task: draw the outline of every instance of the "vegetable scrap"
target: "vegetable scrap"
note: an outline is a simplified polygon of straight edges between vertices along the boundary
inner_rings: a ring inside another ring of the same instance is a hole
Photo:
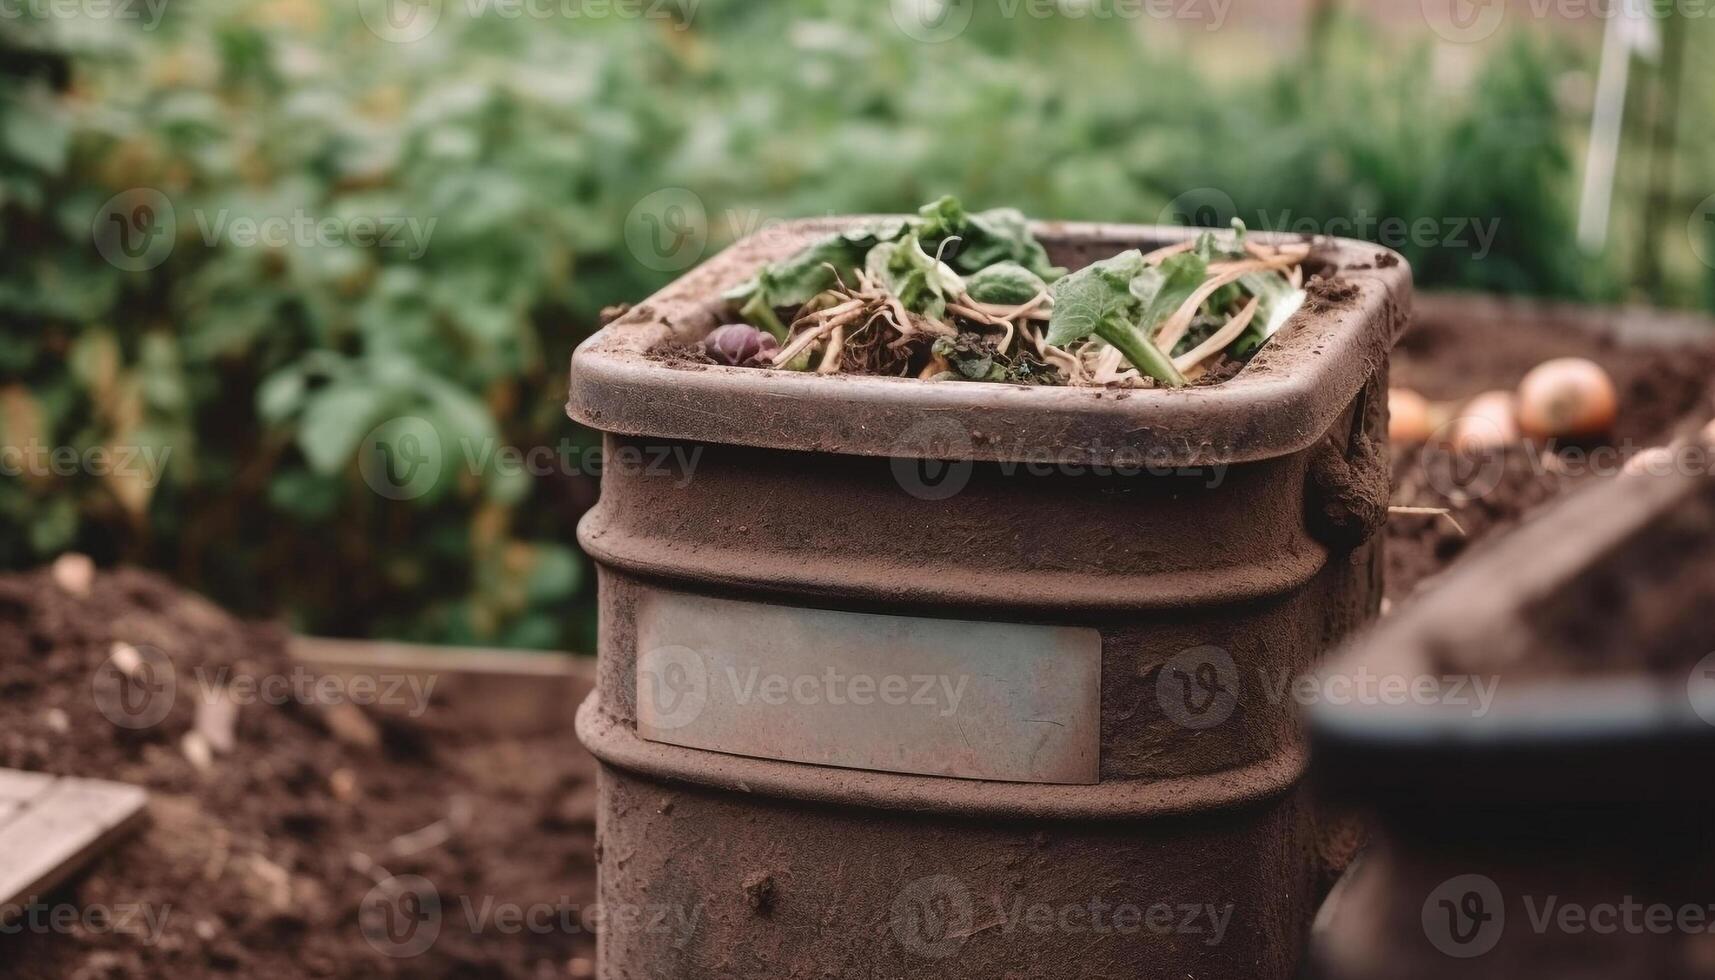
[[[1177,387],[1217,377],[1216,368],[1247,362],[1303,304],[1308,243],[1273,245],[1250,240],[1242,223],[1152,251],[1128,250],[1073,272],[1054,266],[1019,210],[1002,208],[970,213],[953,197],[942,197],[908,217],[878,219],[816,241],[725,294],[736,322],[720,327],[703,342],[704,351],[718,364],[812,372],[1048,385]]]

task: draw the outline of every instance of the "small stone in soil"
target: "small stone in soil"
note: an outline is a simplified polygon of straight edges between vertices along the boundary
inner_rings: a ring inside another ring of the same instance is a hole
[[[194,768],[201,772],[212,771],[214,762],[213,751],[206,737],[197,731],[186,732],[181,741],[181,751]]]
[[[346,701],[328,706],[323,713],[323,718],[331,734],[340,741],[353,746],[366,749],[375,749],[380,747],[382,739],[378,727],[356,706]]]
[[[75,597],[84,598],[89,597],[95,574],[94,562],[86,555],[74,552],[69,552],[60,556],[52,565],[51,576],[54,581],[62,590]]]

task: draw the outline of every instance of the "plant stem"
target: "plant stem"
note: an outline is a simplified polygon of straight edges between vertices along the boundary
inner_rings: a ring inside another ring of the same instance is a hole
[[[739,311],[741,317],[752,325],[770,332],[782,345],[787,341],[788,330],[765,300],[762,292],[758,291]]]
[[[1188,382],[1166,355],[1152,343],[1140,335],[1132,325],[1121,317],[1110,315],[1100,322],[1095,331],[1096,335],[1119,351],[1141,372],[1171,387],[1182,387]]]

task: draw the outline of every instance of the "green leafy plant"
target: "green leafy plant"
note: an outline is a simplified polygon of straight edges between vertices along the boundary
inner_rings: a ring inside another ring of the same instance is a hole
[[[1046,340],[1049,344],[1063,348],[1094,335],[1123,354],[1139,371],[1172,387],[1184,386],[1185,378],[1144,332],[1139,314],[1157,309],[1168,278],[1154,269],[1153,284],[1134,292],[1134,283],[1147,277],[1141,252],[1131,250],[1092,264],[1056,283],[1053,291],[1054,309]]]
[[[563,417],[565,360],[610,304],[639,301],[680,271],[641,263],[625,237],[635,207],[665,187],[702,201],[708,253],[779,216],[899,212],[947,189],[1052,218],[1153,223],[1194,188],[1217,189],[1255,229],[1377,232],[1376,218],[1493,220],[1491,245],[1396,240],[1420,284],[1603,299],[1625,295],[1624,254],[1588,258],[1573,244],[1573,155],[1581,114],[1562,105],[1567,74],[1592,67],[1590,53],[1528,36],[1500,44],[1463,85],[1428,85],[1431,52],[1346,19],[1301,56],[1239,74],[1073,18],[1007,18],[980,4],[964,39],[929,56],[872,0],[699,5],[690,21],[508,17],[447,3],[434,31],[418,43],[390,44],[364,26],[359,4],[235,0],[169,6],[152,32],[124,19],[0,18],[0,438],[6,447],[150,453],[160,466],[144,473],[32,470],[0,476],[0,564],[31,567],[68,548],[162,568],[243,612],[287,614],[301,629],[451,642],[588,648],[593,636],[593,585],[571,529],[597,494],[599,441]],[[960,275],[977,303],[1019,306],[985,271],[1005,258],[1048,284],[1056,278],[1005,209],[964,215],[943,203],[918,241]],[[121,270],[98,254],[91,231],[108,201],[141,188],[161,191],[178,214],[171,253],[153,270]],[[245,246],[213,229],[301,214],[311,219],[389,216],[435,226],[421,249],[366,248],[347,242]],[[453,461],[431,491],[404,501],[379,496],[363,477],[366,457],[408,449],[387,418],[421,418]],[[1063,377],[1033,352],[1007,363],[937,334],[942,370],[1034,383]],[[835,284],[820,260],[770,284],[754,315],[814,298]],[[1689,253],[1671,271],[1670,295],[1701,297],[1710,272]],[[828,260],[853,282],[872,246],[905,233],[903,223]],[[1710,154],[1687,147],[1679,190],[1708,194]],[[554,451],[547,473],[501,465],[491,447]],[[1688,82],[1687,120],[1706,107],[1707,77]],[[1174,354],[1208,337],[1212,322],[1190,323]],[[1102,78],[1150,78],[1149,86],[1091,83]]]
[[[1053,266],[1022,215],[1008,208],[968,215],[955,198],[943,197],[920,208],[915,218],[888,219],[879,235],[872,225],[821,240],[763,269],[754,280],[729,295],[736,316],[783,338],[785,345],[768,357],[747,358],[744,366],[804,369],[819,361],[816,371],[899,374],[921,378],[1015,383],[1107,384],[1132,381],[1114,362],[1122,357],[1140,377],[1172,388],[1187,385],[1186,370],[1201,374],[1212,357],[1247,357],[1280,327],[1301,302],[1298,267],[1310,249],[1250,245],[1241,222],[1221,238],[1209,233],[1145,255],[1133,249],[1070,274]],[[755,298],[769,283],[805,280],[799,292],[772,291],[768,295],[805,297],[784,307],[791,323],[784,326],[774,306],[759,308]],[[994,259],[964,277],[939,257],[951,250],[969,268],[981,259]],[[735,363],[711,337],[706,353],[723,363]],[[849,268],[858,246],[872,242],[860,269]],[[963,234],[980,243],[979,248],[959,248]],[[925,251],[924,239],[938,242],[935,256]]]

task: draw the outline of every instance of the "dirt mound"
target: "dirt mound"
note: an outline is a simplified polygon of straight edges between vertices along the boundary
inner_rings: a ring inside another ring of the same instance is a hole
[[[1428,296],[1392,356],[1392,383],[1438,400],[1455,401],[1492,389],[1512,390],[1531,367],[1556,356],[1586,357],[1601,363],[1613,378],[1621,398],[1615,433],[1602,443],[1556,447],[1552,452],[1517,445],[1473,465],[1438,447],[1393,448],[1393,504],[1449,508],[1465,533],[1441,517],[1393,514],[1387,530],[1386,595],[1395,602],[1410,594],[1423,579],[1444,569],[1484,538],[1520,523],[1540,507],[1589,480],[1611,475],[1620,462],[1645,448],[1666,443],[1679,424],[1709,403],[1711,378],[1715,378],[1715,337],[1662,336],[1648,342],[1622,340],[1623,321],[1604,322],[1600,311],[1574,311]]]
[[[587,756],[571,749],[568,733],[531,740],[484,740],[435,727],[432,691],[395,692],[399,697],[425,696],[424,722],[360,707],[369,692],[310,687],[313,677],[288,658],[281,628],[247,624],[145,572],[123,570],[95,575],[86,596],[71,593],[49,571],[0,577],[0,766],[119,780],[145,786],[152,794],[149,826],[105,856],[69,892],[41,900],[76,907],[83,921],[69,929],[36,928],[26,916],[0,942],[8,977],[246,976],[577,976],[593,955],[593,781]],[[418,914],[426,887],[440,900],[432,943],[421,951],[391,914]],[[219,717],[236,701],[229,751]],[[513,906],[535,917],[521,926],[507,918]]]

